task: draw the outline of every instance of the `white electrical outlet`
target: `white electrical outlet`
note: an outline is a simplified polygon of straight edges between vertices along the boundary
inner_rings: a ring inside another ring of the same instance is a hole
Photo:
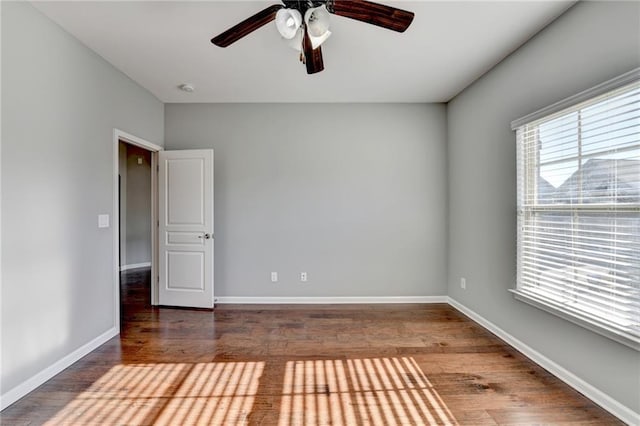
[[[271,272],[271,282],[277,282],[278,280],[278,273],[276,272]]]
[[[465,279],[464,277],[460,279],[460,286],[462,289],[466,289],[466,277]]]
[[[300,275],[300,281],[303,282],[307,282],[307,273],[305,272],[301,272]]]

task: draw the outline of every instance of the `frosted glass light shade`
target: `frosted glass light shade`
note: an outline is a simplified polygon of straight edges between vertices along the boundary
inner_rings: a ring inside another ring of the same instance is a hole
[[[302,45],[304,33],[303,34],[304,28],[305,27],[300,27],[294,36],[288,42],[289,46],[294,49],[298,51],[302,51]]]
[[[314,35],[309,34],[309,36],[312,46],[313,49],[316,49],[318,47],[328,39],[331,34],[331,32],[327,30],[325,33],[318,37],[312,36]]]
[[[282,37],[289,40],[294,38],[299,29],[302,24],[302,17],[299,11],[295,9],[280,9],[276,14],[275,24],[278,30]]]
[[[325,5],[314,8],[308,9],[305,14],[305,22],[307,30],[313,49],[315,49],[327,40],[332,33],[328,30],[330,22],[330,15]]]
[[[330,22],[330,15],[327,10],[325,5],[317,7],[308,9],[305,14],[305,22],[308,30],[308,34],[313,37],[321,37],[328,31]]]
[[[297,32],[293,38],[288,41],[289,46],[294,49],[298,51],[302,51],[302,45],[304,34],[305,27],[301,27]],[[323,35],[319,37],[315,37],[311,35],[309,35],[310,40],[312,45],[312,48],[315,49],[319,46],[331,35],[331,31],[326,31]]]

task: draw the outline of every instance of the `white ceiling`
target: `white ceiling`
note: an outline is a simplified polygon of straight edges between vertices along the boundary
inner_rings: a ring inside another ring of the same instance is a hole
[[[211,38],[276,1],[111,1],[35,2],[35,6],[89,47],[164,102],[444,102],[449,100],[572,5],[575,1],[440,1],[399,1],[383,0],[379,2],[415,12],[415,18],[408,30],[402,34],[338,16],[332,16],[331,29],[333,34],[323,46],[325,71],[308,76],[296,53],[280,37],[274,24],[268,24],[227,48],[219,48],[210,43]],[[192,83],[197,89],[192,93],[181,92],[177,87],[182,83]]]

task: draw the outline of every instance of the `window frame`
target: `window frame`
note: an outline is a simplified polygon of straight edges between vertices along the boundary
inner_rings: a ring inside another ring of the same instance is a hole
[[[640,352],[640,336],[627,333],[605,321],[585,314],[564,304],[557,303],[549,298],[534,295],[529,292],[526,293],[520,290],[520,283],[517,279],[515,288],[509,290],[517,300],[521,301],[597,333],[634,349]],[[627,85],[640,81],[640,67],[558,102],[515,120],[510,124],[513,131],[535,122],[576,106],[580,104],[621,88]],[[517,250],[519,254],[523,243],[520,229],[518,228]],[[520,163],[525,160],[520,157],[521,146],[518,149],[517,168],[521,167]],[[516,195],[519,200],[521,195],[519,187]],[[521,212],[517,211],[519,225]],[[540,155],[539,149],[535,155]],[[534,157],[528,161],[535,161]],[[520,143],[519,137],[515,139]],[[528,172],[533,169],[527,168]]]

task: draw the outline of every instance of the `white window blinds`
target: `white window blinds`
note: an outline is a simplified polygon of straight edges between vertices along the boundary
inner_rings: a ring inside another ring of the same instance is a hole
[[[587,323],[591,328],[598,327],[634,343],[640,343],[640,81],[636,81],[563,109],[517,126],[518,164],[518,213],[517,294],[540,302],[546,306]]]

